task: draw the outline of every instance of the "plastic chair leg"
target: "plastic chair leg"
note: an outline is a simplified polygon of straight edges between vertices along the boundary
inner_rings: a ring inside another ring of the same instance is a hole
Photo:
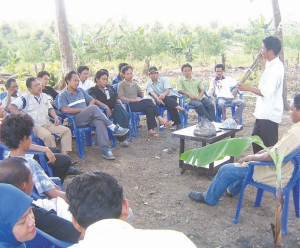
[[[138,138],[138,133],[137,122],[136,118],[138,117],[135,115],[133,113],[131,117],[132,121],[133,135],[135,138]]]
[[[232,222],[235,224],[237,224],[239,219],[240,212],[242,207],[243,197],[244,196],[244,192],[246,185],[245,186],[243,182],[243,184],[240,192],[240,194],[237,207],[235,216]]]
[[[82,142],[84,142],[83,138],[84,134],[80,132],[78,132],[76,136],[76,141],[78,148],[78,155],[82,160],[85,156],[84,149],[84,143]]]
[[[263,189],[258,188],[256,198],[254,205],[254,207],[259,207],[261,204],[262,199],[264,191]]]
[[[282,233],[284,235],[286,235],[287,231],[288,214],[289,206],[289,191],[285,196],[283,202],[283,207],[281,223]]]
[[[299,192],[300,194],[299,187],[299,179],[298,179],[295,186],[294,185],[293,192],[293,196],[295,211],[295,215],[296,213],[297,218],[300,218],[299,211],[300,213],[299,208],[300,206],[299,201],[300,197],[299,199]]]

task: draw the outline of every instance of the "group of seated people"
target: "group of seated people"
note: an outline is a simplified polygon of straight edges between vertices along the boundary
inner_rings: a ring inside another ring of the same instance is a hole
[[[77,72],[71,71],[65,76],[66,88],[59,93],[48,85],[50,74],[46,71],[39,72],[37,78],[31,77],[26,80],[28,92],[19,97],[17,79],[9,78],[6,83],[7,97],[1,102],[4,110],[14,113],[27,113],[33,118],[34,122],[33,134],[43,141],[46,147],[56,147],[55,135],[60,137],[61,153],[65,155],[72,150],[72,137],[70,129],[60,124],[60,119],[65,118],[65,114],[73,115],[77,127],[95,126],[98,145],[103,157],[109,160],[115,159],[111,149],[107,128],[111,130],[112,135],[116,136],[121,146],[128,147],[128,125],[130,118],[124,103],[128,104],[133,112],[143,111],[146,115],[148,131],[148,135],[159,138],[159,134],[155,130],[158,121],[160,127],[167,127],[174,126],[175,130],[182,129],[180,114],[187,116],[188,112],[184,107],[179,105],[177,99],[179,95],[175,92],[166,78],[159,76],[158,70],[154,65],[148,69],[150,79],[146,85],[146,96],[139,85],[133,79],[133,67],[123,62],[119,66],[119,74],[112,80],[114,87],[108,84],[109,73],[105,68],[97,71],[94,82],[88,79],[89,71],[88,66],[79,66]],[[193,106],[198,114],[212,122],[216,120],[214,104],[205,96],[205,89],[201,80],[192,75],[192,65],[184,64],[181,68],[183,76],[178,79],[177,91],[186,96],[186,103]],[[245,107],[245,101],[236,98],[236,88],[232,93],[230,87],[235,86],[238,82],[230,77],[223,77],[224,67],[221,63],[215,66],[216,78],[212,79],[209,88],[210,93],[218,98],[218,107],[222,114],[222,120],[226,120],[226,103],[234,103],[238,107],[233,117],[238,123]],[[170,121],[161,116],[151,98],[152,97],[156,103],[167,108],[171,117]],[[108,117],[97,107],[101,106],[106,109]],[[58,96],[58,107],[54,102]]]
[[[77,243],[74,247],[98,247],[102,245],[112,247],[119,247],[123,242],[128,243],[132,247],[144,246],[149,247],[165,247],[171,244],[176,247],[196,247],[183,233],[169,230],[144,230],[134,229],[127,221],[131,212],[127,201],[123,195],[123,189],[113,177],[103,172],[96,171],[75,177],[67,187],[65,193],[47,176],[38,162],[25,156],[25,152],[31,147],[31,132],[34,127],[34,120],[27,114],[10,114],[3,119],[1,132],[2,140],[10,149],[10,156],[0,162],[0,247],[21,247],[25,241],[33,239],[36,234],[36,228],[61,241]],[[46,196],[46,199],[31,199],[33,187],[41,197]]]

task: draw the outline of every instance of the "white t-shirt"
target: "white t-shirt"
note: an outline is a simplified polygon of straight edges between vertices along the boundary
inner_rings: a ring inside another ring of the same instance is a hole
[[[211,91],[211,89],[214,89],[216,94],[219,99],[220,97],[227,98],[234,98],[234,97],[231,92],[230,88],[237,85],[237,80],[236,80],[229,76],[224,76],[221,81],[218,77],[211,79],[211,80],[209,88],[209,91]]]
[[[105,219],[97,222],[89,226],[86,230],[84,239],[77,244],[70,246],[75,248],[84,247],[94,248],[103,247],[118,248],[122,247],[141,248],[164,248],[168,247],[177,248],[196,248],[192,241],[185,235],[183,233],[171,230],[150,230],[134,229],[131,225],[124,221],[117,219]]]
[[[257,96],[256,106],[255,110],[254,115],[257,119],[264,119],[272,121],[276,123],[280,123],[282,118],[283,112],[283,101],[282,94],[283,90],[284,68],[282,63],[278,57],[266,63],[266,67],[262,75],[259,83],[258,88],[263,96]]]
[[[83,84],[80,80],[78,87],[81,88],[86,91],[86,90],[90,89],[90,88],[95,86],[95,82],[92,81],[88,79],[89,80],[86,80]]]

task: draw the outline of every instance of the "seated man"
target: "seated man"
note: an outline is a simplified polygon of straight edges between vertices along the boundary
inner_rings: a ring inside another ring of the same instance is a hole
[[[215,67],[216,76],[215,78],[211,80],[209,88],[210,94],[212,96],[212,100],[214,99],[213,97],[214,93],[215,93],[218,99],[218,108],[219,110],[222,114],[222,121],[226,121],[226,109],[225,104],[229,104],[232,103],[239,107],[238,108],[232,118],[238,123],[242,116],[243,111],[246,105],[245,101],[236,97],[238,88],[235,88],[233,92],[231,92],[231,87],[233,87],[237,85],[237,81],[235,80],[231,77],[227,76],[223,76],[224,70],[224,65],[222,64],[217,64]]]
[[[165,77],[161,77],[159,76],[157,68],[153,66],[154,67],[150,67],[148,71],[150,78],[146,85],[146,90],[155,100],[158,104],[166,106],[168,110],[170,113],[172,120],[175,123],[172,125],[175,125],[177,130],[181,129],[181,123],[179,118],[178,109],[180,112],[181,110],[183,115],[188,115],[187,111],[177,103],[177,98],[176,94]]]
[[[185,95],[186,95],[186,103],[195,107],[196,112],[202,117],[204,116],[206,118],[210,121],[213,122],[215,121],[215,112],[214,105],[207,99],[205,95],[204,96],[205,90],[203,84],[200,79],[197,78],[192,76],[192,66],[189,64],[186,64],[182,65],[181,70],[184,76],[179,78],[177,84],[177,91]]]
[[[119,74],[113,78],[112,84],[115,85],[113,84],[117,84],[124,80],[124,75],[121,70],[124,66],[129,65],[126,63],[120,63],[118,67],[119,71]]]
[[[57,209],[55,210],[48,211],[35,205],[37,201],[33,201],[32,205],[32,209],[35,219],[36,227],[55,238],[68,242],[78,242],[81,233],[76,230],[73,225],[72,222],[62,218],[57,215]],[[32,174],[27,161],[25,158],[20,157],[10,157],[4,160],[0,161],[0,183],[10,184],[21,190],[30,196],[34,185]]]
[[[59,97],[59,104],[58,108],[64,113],[71,114],[74,116],[76,124],[79,127],[93,126],[96,127],[97,140],[99,148],[101,151],[104,158],[111,160],[115,158],[111,150],[109,139],[107,131],[107,127],[112,130],[112,135],[117,136],[123,136],[129,131],[127,128],[123,128],[118,125],[113,124],[94,103],[94,99],[89,95],[82,89],[78,88],[79,82],[79,77],[75,71],[71,71],[66,75],[65,80],[67,85],[67,89],[62,92]]]
[[[113,87],[107,84],[108,76],[108,71],[101,69],[96,74],[95,78],[96,86],[89,89],[89,93],[95,100],[96,105],[105,107],[107,109],[109,116],[113,118],[114,124],[118,124],[122,127],[127,129],[130,118],[126,110]],[[119,140],[121,146],[128,147],[129,145],[127,140],[128,134],[116,138]]]
[[[67,154],[68,151],[72,151],[72,140],[71,133],[70,129],[64,126],[60,126],[58,117],[55,112],[46,94],[42,93],[42,89],[41,84],[35,77],[31,77],[26,80],[26,85],[29,91],[29,93],[24,94],[22,97],[18,98],[11,103],[9,108],[11,112],[16,114],[21,112],[23,113],[27,113],[33,118],[34,122],[33,132],[36,137],[41,139],[47,147],[55,147],[56,143],[53,134],[55,134],[59,136],[61,140],[61,150],[63,154]],[[54,124],[50,122],[48,113],[52,116],[54,120]]]
[[[128,200],[124,198],[122,188],[114,178],[105,172],[96,171],[91,173],[76,177],[67,187],[66,191],[69,202],[69,209],[73,217],[73,221],[75,228],[83,234],[84,240],[79,242],[79,244],[71,247],[130,247],[134,248],[141,247],[186,247],[197,247],[184,234],[176,231],[168,230],[148,230],[134,229],[130,224],[126,223],[129,210]],[[96,204],[97,208],[93,207]]]
[[[78,76],[79,74],[79,79],[80,79],[78,87],[81,88],[86,91],[87,90],[95,85],[96,84],[92,81],[88,79],[89,72],[89,68],[86,66],[79,66],[77,70]]]
[[[9,78],[5,83],[5,87],[7,90],[7,97],[2,100],[2,104],[0,105],[2,106],[4,110],[8,111],[8,110],[10,103],[19,97],[18,90],[18,85],[16,79],[12,78]]]
[[[124,80],[118,86],[118,94],[121,99],[129,102],[130,107],[133,112],[143,111],[146,113],[148,130],[148,134],[154,137],[159,137],[159,134],[154,131],[154,129],[157,125],[155,118],[157,118],[160,124],[165,125],[163,126],[168,126],[172,125],[172,122],[162,118],[159,114],[156,107],[151,99],[143,99],[144,95],[140,88],[137,84],[132,81],[133,77],[132,73],[134,69],[128,65],[122,68],[122,72],[125,76]]]
[[[223,194],[233,196],[235,196],[239,194],[244,179],[248,171],[247,162],[252,161],[272,161],[272,159],[267,152],[261,151],[261,152],[241,158],[237,163],[231,164],[227,164],[221,167],[206,192],[195,192],[191,191],[189,194],[190,198],[196,201],[206,203],[213,206],[218,203]],[[291,110],[290,112],[291,118],[294,124],[272,148],[271,151],[274,152],[276,148],[279,154],[285,152],[285,156],[290,154],[300,147],[300,94],[296,94],[291,105]],[[276,186],[276,171],[275,166],[265,166],[261,167],[255,167],[253,176],[253,180],[267,185]],[[293,162],[289,162],[282,165],[282,187],[286,186],[290,179],[294,169],[294,165]]]
[[[25,157],[25,152],[30,149],[31,143],[31,131],[34,124],[32,119],[29,115],[25,114],[20,114],[14,115],[15,114],[6,116],[2,122],[1,136],[3,142],[10,150],[10,157],[20,156]],[[49,198],[53,198],[60,197],[66,200],[65,192],[61,191],[54,183],[46,174],[40,165],[32,158],[26,157],[26,159],[31,170],[33,177],[33,181],[36,188],[38,192],[41,196],[45,196],[45,195]],[[65,171],[65,174],[68,169]]]
[[[42,92],[46,94],[47,94],[48,98],[56,113],[58,117],[64,118],[64,117],[60,111],[59,112],[56,105],[55,107],[55,98],[56,98],[58,94],[55,89],[49,86],[46,85],[48,84],[50,77],[50,73],[46,71],[40,71],[37,76],[37,80],[41,83],[42,88]]]

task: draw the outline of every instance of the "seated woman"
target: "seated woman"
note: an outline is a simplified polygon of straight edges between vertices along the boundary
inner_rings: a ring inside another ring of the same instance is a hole
[[[118,85],[118,94],[121,99],[129,102],[130,107],[133,112],[143,111],[146,113],[148,130],[148,134],[154,137],[159,137],[159,134],[154,131],[154,129],[157,125],[155,118],[159,121],[159,124],[166,126],[171,126],[173,121],[168,121],[160,116],[155,105],[151,99],[143,99],[144,95],[140,88],[137,84],[132,81],[133,77],[133,68],[128,65],[122,68],[122,72],[125,77],[123,81]]]
[[[122,128],[127,128],[130,119],[129,115],[126,111],[124,106],[119,98],[117,93],[112,86],[107,84],[108,82],[108,73],[106,69],[101,69],[96,73],[95,80],[96,86],[90,88],[88,92],[95,100],[95,102],[97,105],[105,107],[107,109],[109,116],[113,118],[113,124],[119,124]],[[128,133],[124,135],[117,138],[120,143],[120,145],[124,147],[128,147],[128,140],[127,142]]]
[[[31,198],[23,192],[17,188],[11,185],[7,184],[0,184],[0,243],[0,247],[26,247],[23,243],[25,241],[31,240],[36,236],[35,220],[31,208],[32,198]]]

